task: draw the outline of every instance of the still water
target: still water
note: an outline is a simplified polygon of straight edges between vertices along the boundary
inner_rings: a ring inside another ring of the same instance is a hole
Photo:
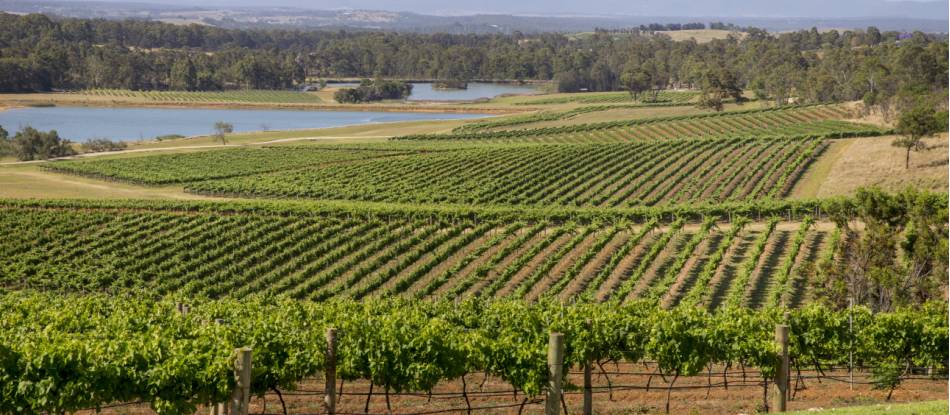
[[[302,111],[288,110],[219,109],[94,108],[90,107],[49,107],[45,108],[22,108],[0,111],[0,125],[12,134],[28,125],[41,131],[56,130],[61,137],[77,142],[98,138],[106,138],[114,140],[129,140],[150,139],[160,136],[174,134],[189,136],[211,134],[216,121],[232,122],[235,132],[249,131],[321,128],[387,122],[425,120],[466,119],[485,117],[480,114],[387,112]]]
[[[413,101],[444,101],[473,100],[485,98],[491,98],[505,94],[529,94],[537,92],[536,86],[526,85],[475,82],[468,82],[468,88],[463,90],[451,89],[434,89],[432,83],[410,83],[414,86],[408,100]],[[356,83],[332,83],[327,86],[339,88],[351,88],[359,85]]]

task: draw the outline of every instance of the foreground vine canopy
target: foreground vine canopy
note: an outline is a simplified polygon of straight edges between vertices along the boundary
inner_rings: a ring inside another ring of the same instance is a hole
[[[23,292],[0,294],[0,399],[0,412],[59,412],[98,407],[112,402],[141,400],[160,413],[192,413],[199,404],[224,401],[235,384],[231,369],[234,347],[250,346],[254,354],[252,393],[260,395],[273,388],[292,390],[303,378],[319,374],[324,365],[325,331],[329,326],[338,329],[337,374],[343,380],[367,379],[388,391],[427,391],[438,383],[476,372],[495,375],[529,396],[540,394],[549,380],[546,357],[548,333],[554,331],[566,334],[565,364],[577,368],[589,359],[596,362],[654,360],[666,375],[696,375],[710,362],[758,367],[767,376],[778,353],[772,340],[773,327],[784,320],[782,309],[728,308],[712,314],[692,307],[658,310],[651,302],[611,303],[576,303],[466,300],[458,303],[399,300],[301,302],[283,297],[253,296],[240,300],[207,300],[191,302],[189,314],[181,315],[172,300],[151,300],[142,295],[86,296]],[[929,303],[920,308],[875,314],[861,306],[849,314],[814,305],[791,311],[786,322],[791,328],[791,357],[802,364],[847,362],[850,352],[868,365],[897,363],[928,367],[945,365],[947,358],[946,303]],[[853,333],[848,330],[849,315],[855,321]]]

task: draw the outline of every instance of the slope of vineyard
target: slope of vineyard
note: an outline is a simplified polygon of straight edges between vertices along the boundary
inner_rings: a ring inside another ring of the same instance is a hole
[[[740,139],[718,140],[682,140],[620,144],[492,146],[447,152],[418,154],[410,156],[281,171],[274,173],[190,184],[186,189],[200,194],[336,200],[384,201],[390,202],[612,207],[665,204],[696,201],[746,200],[781,197],[790,189],[807,163],[821,152],[824,141],[804,138],[773,140]]]
[[[271,147],[193,152],[141,157],[109,159],[105,160],[64,161],[49,165],[49,170],[145,184],[183,183],[211,179],[241,176],[278,170],[321,165],[337,162],[390,156],[408,153],[406,151],[381,149],[356,149],[325,147],[306,147],[277,146]]]
[[[624,142],[635,140],[686,138],[727,138],[740,136],[753,137],[778,137],[812,135],[833,138],[841,137],[881,135],[887,131],[875,126],[845,121],[850,115],[847,110],[839,106],[812,106],[771,108],[650,118],[646,118],[539,128],[510,129],[497,131],[469,131],[465,127],[452,134],[434,134],[397,137],[396,140],[475,140],[497,142],[543,142],[566,143],[606,142]],[[516,126],[533,116],[521,116],[517,118],[479,122],[474,126],[485,125],[492,126],[509,124]],[[537,118],[544,118],[544,115],[533,115]]]
[[[621,103],[638,101],[646,105],[654,104],[687,104],[696,99],[699,95],[699,91],[690,91],[664,90],[658,92],[655,97],[650,93],[644,93],[640,95],[639,99],[634,99],[628,92],[594,93],[568,94],[565,96],[540,98],[521,101],[514,103],[517,105],[547,105],[573,103],[581,103],[585,104],[596,103]]]
[[[7,236],[0,241],[0,284],[9,289],[31,288],[106,291],[143,287],[156,295],[245,296],[256,293],[286,294],[300,299],[365,298],[404,295],[413,297],[450,298],[460,296],[503,297],[534,299],[557,296],[564,299],[603,293],[599,298],[646,299],[670,307],[685,301],[705,305],[713,294],[698,266],[715,272],[728,262],[763,261],[773,254],[772,263],[790,262],[789,276],[801,266],[790,251],[762,250],[728,251],[725,256],[713,254],[734,227],[728,223],[661,223],[593,222],[586,224],[554,221],[450,220],[404,214],[382,217],[330,211],[289,215],[255,211],[229,212],[153,209],[144,204],[112,207],[0,207],[0,231]],[[755,279],[734,271],[720,277],[741,302],[756,306],[773,305],[788,298],[783,292],[792,285],[785,274],[764,274]],[[808,229],[797,245],[803,252],[816,251],[813,245],[828,240],[835,226],[822,222]],[[762,297],[776,300],[751,302],[752,285],[761,279]],[[800,222],[777,222],[776,229],[790,233],[801,229]],[[739,232],[761,232],[763,223],[753,223]],[[702,264],[689,260],[693,255],[711,258]],[[808,285],[799,278],[795,285]]]
[[[279,90],[241,90],[219,91],[138,91],[114,89],[92,89],[75,92],[75,94],[118,99],[131,99],[165,103],[319,103],[323,101],[316,95],[309,93]]]

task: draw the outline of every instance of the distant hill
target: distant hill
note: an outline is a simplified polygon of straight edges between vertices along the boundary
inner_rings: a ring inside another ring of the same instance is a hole
[[[807,6],[788,6],[776,7],[770,2],[756,2],[748,8],[730,15],[728,11],[737,9],[747,0],[728,0],[716,3],[724,7],[714,7],[697,3],[675,9],[658,6],[630,5],[636,13],[608,16],[586,15],[533,15],[495,14],[437,15],[383,10],[317,10],[288,7],[247,7],[248,1],[236,2],[237,6],[217,6],[215,1],[202,3],[210,6],[196,7],[164,3],[45,0],[0,0],[0,11],[16,13],[39,13],[68,17],[119,19],[127,18],[156,20],[179,24],[195,23],[230,28],[288,28],[311,29],[386,30],[428,33],[443,32],[449,33],[576,32],[590,31],[596,28],[617,29],[652,23],[676,23],[724,21],[741,26],[752,26],[774,31],[786,31],[814,27],[843,29],[876,26],[883,30],[947,32],[947,3],[913,2],[870,2],[854,13],[867,14],[872,17],[847,17],[840,5],[849,1],[830,2],[825,17],[773,17],[778,11],[806,14]],[[815,5],[816,1],[806,0],[800,3]],[[894,17],[873,17],[873,13]],[[280,5],[288,2],[275,1],[269,3]],[[919,16],[939,16],[938,20]]]

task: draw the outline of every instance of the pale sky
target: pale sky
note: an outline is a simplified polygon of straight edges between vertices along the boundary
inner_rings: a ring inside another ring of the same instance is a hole
[[[934,19],[947,19],[949,2],[920,0],[908,1],[870,0],[582,0],[342,0],[207,0],[197,3],[192,0],[105,0],[119,2],[129,1],[215,8],[288,6],[315,9],[360,9],[406,11],[427,14],[468,14],[487,13],[537,15],[619,15],[694,17],[803,17],[818,18],[903,17]]]

